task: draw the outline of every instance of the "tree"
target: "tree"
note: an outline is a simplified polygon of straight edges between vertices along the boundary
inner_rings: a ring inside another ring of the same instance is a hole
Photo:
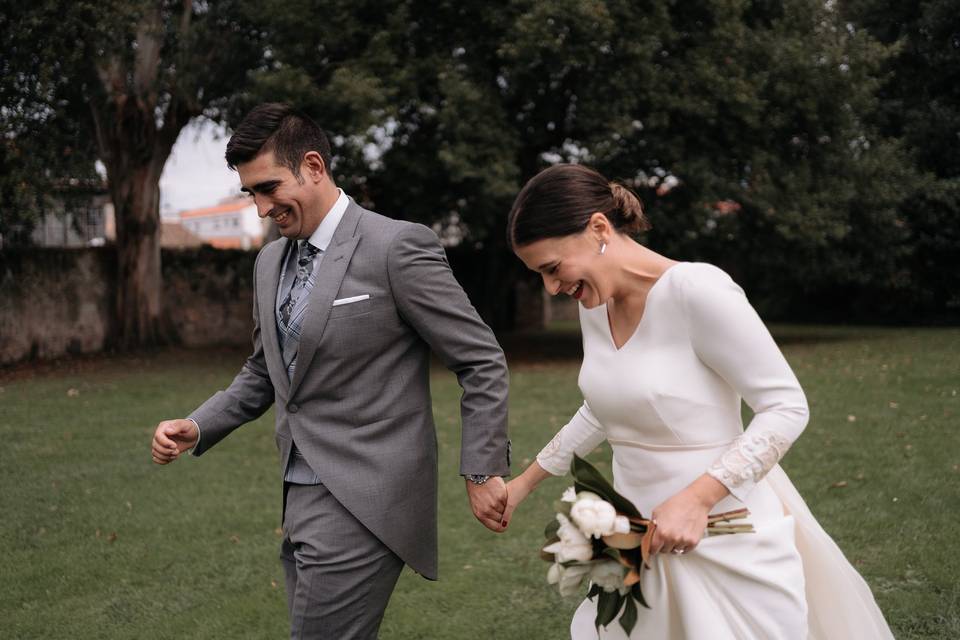
[[[706,0],[672,3],[607,0],[512,0],[493,10],[476,3],[397,1],[329,10],[324,20],[305,24],[273,19],[264,26],[272,35],[276,65],[299,91],[293,94],[339,133],[340,172],[349,187],[388,213],[440,226],[458,221],[487,284],[472,296],[486,319],[499,327],[508,326],[514,311],[505,296],[518,272],[504,248],[505,214],[523,182],[552,161],[583,161],[639,189],[656,226],[648,238],[657,249],[679,257],[712,259],[735,271],[755,292],[780,302],[779,311],[793,311],[817,291],[902,289],[904,263],[909,252],[898,209],[915,174],[898,140],[878,132],[871,121],[883,62],[893,51],[865,32],[849,31],[835,5],[816,1]],[[362,152],[373,141],[378,149],[372,162]],[[339,97],[327,91],[331,78],[338,78]]]
[[[912,316],[955,319],[960,311],[960,275],[955,267],[960,261],[960,148],[957,138],[960,127],[960,7],[955,0],[915,0],[895,3],[876,0],[849,0],[841,4],[844,15],[852,24],[893,48],[895,54],[886,60],[883,69],[885,80],[877,91],[881,103],[871,122],[885,135],[901,139],[923,175],[907,187],[900,215],[912,249],[905,289],[910,293],[895,301]]]
[[[263,53],[261,34],[246,16],[244,2],[216,2],[125,0],[67,3],[42,0],[31,4],[17,3],[5,22],[4,91],[21,99],[0,112],[17,149],[44,148],[51,140],[61,150],[65,140],[55,132],[66,130],[81,144],[95,142],[96,155],[103,163],[116,216],[118,287],[116,301],[116,345],[121,348],[159,343],[168,337],[161,323],[159,177],[180,131],[195,117],[224,118],[235,95],[243,92],[249,71],[261,64]],[[48,156],[49,174],[61,174],[72,165]],[[84,147],[80,157],[89,172],[92,154]]]

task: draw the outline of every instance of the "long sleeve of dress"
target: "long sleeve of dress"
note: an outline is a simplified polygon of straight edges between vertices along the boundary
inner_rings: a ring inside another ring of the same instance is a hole
[[[754,417],[744,431],[706,471],[724,484],[734,497],[743,500],[757,483],[776,465],[806,426],[809,414],[806,399],[797,379],[762,321],[749,303],[743,291],[725,272],[705,264],[699,277],[686,279],[682,284],[683,299],[692,345],[699,358],[725,380],[745,401],[754,412]]]
[[[537,456],[537,461],[543,469],[554,475],[561,476],[569,472],[574,453],[583,457],[603,442],[606,436],[604,429],[593,414],[586,402],[571,419],[541,451]]]

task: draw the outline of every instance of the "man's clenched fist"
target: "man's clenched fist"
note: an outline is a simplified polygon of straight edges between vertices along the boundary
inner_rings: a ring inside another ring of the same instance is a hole
[[[169,463],[178,458],[181,453],[190,449],[195,446],[199,438],[199,430],[193,421],[185,419],[162,421],[156,428],[152,442],[152,457],[154,462],[161,465]]]

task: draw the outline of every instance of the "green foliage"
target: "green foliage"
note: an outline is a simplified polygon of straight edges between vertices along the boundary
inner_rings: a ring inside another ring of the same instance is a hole
[[[905,148],[924,176],[905,185],[898,224],[906,238],[909,256],[901,277],[897,295],[887,303],[898,305],[907,317],[925,317],[937,320],[955,319],[960,309],[960,271],[953,267],[960,262],[960,143],[960,8],[955,0],[911,0],[903,2],[882,2],[878,0],[849,0],[840,4],[847,19],[893,49],[894,54],[884,60],[879,91],[879,109],[867,115],[884,135],[901,139]]]
[[[0,119],[6,136],[0,158],[2,203],[34,203],[56,177],[91,175],[94,155],[102,156],[111,175],[175,139],[152,140],[148,118],[107,145],[88,114],[92,105],[103,123],[126,123],[129,105],[143,102],[175,130],[197,113],[235,124],[252,105],[265,100],[288,100],[303,108],[334,135],[336,180],[363,203],[389,215],[461,231],[488,283],[469,293],[486,318],[500,326],[509,324],[514,302],[502,300],[521,268],[504,250],[504,225],[512,199],[526,179],[554,161],[583,161],[637,189],[655,226],[644,241],[670,257],[715,261],[735,274],[767,314],[901,320],[955,317],[960,305],[958,200],[960,104],[960,15],[954,1],[692,0],[684,3],[617,0],[509,0],[496,6],[447,0],[362,0],[193,3],[186,23],[180,2],[119,0],[102,3],[5,2],[10,10],[0,11],[4,53],[0,61]],[[142,72],[144,25],[156,26],[159,46],[149,91],[137,84]],[[18,206],[3,206],[2,229]],[[127,96],[124,108],[107,97]]]
[[[904,219],[909,192],[928,183],[914,166],[910,144],[877,122],[889,60],[901,49],[847,23],[846,13],[831,3],[797,0],[781,3],[740,0],[698,0],[682,3],[622,2],[615,0],[513,0],[493,10],[476,4],[395,0],[374,10],[369,4],[328,6],[324,19],[305,23],[273,11],[263,26],[277,44],[270,73],[261,80],[269,95],[284,95],[283,87],[339,136],[338,177],[364,200],[387,214],[438,225],[460,224],[488,276],[499,284],[496,290],[472,292],[482,311],[488,311],[518,275],[502,241],[508,206],[525,179],[555,161],[584,161],[640,190],[654,224],[648,243],[671,256],[716,261],[735,272],[771,313],[795,313],[811,296],[842,292],[867,304],[916,290],[915,259],[918,239]],[[657,189],[675,178],[680,185],[671,190]]]

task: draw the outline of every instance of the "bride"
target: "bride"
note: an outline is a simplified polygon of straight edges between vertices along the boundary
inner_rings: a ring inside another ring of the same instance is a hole
[[[816,521],[778,463],[808,423],[807,401],[793,372],[742,291],[725,272],[708,264],[673,261],[644,247],[630,237],[649,226],[634,193],[582,165],[556,165],[533,177],[518,195],[509,217],[508,238],[514,251],[527,267],[541,274],[548,293],[568,295],[579,301],[584,357],[578,381],[585,403],[521,475],[508,484],[509,503],[504,522],[543,478],[568,472],[573,453],[584,456],[606,439],[612,447],[614,487],[658,523],[651,545],[651,569],[643,573],[642,591],[650,609],[638,607],[639,618],[630,638],[792,639],[841,640],[893,638],[865,582]],[[708,514],[748,507],[757,533],[703,538]],[[575,614],[570,629],[573,639],[595,638],[596,600],[584,599]],[[601,630],[601,638],[626,638],[615,621]],[[741,420],[741,397],[755,414],[745,429]]]

